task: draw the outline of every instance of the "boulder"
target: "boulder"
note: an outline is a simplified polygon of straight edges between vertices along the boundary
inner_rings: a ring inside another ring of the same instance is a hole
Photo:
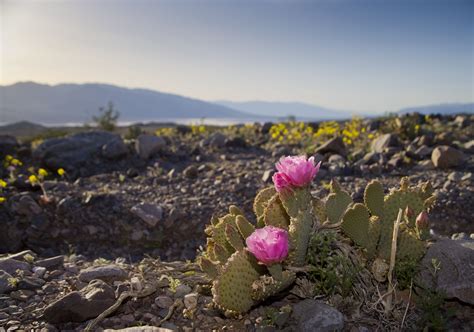
[[[81,281],[85,282],[89,282],[95,279],[100,279],[106,281],[110,281],[123,280],[127,278],[127,272],[118,266],[117,265],[109,264],[110,265],[96,266],[90,267],[85,269],[81,271],[78,277]]]
[[[342,156],[346,156],[347,153],[345,145],[341,137],[339,136],[334,138],[333,138],[326,142],[321,146],[316,149],[315,153],[325,154],[328,153],[333,154],[337,154]]]
[[[447,168],[456,167],[462,164],[465,159],[465,155],[461,151],[449,146],[443,145],[441,146],[437,146],[433,151],[431,155],[431,159],[433,163],[436,168],[446,169]]]
[[[102,148],[102,154],[105,158],[110,160],[114,160],[122,158],[126,156],[128,152],[128,149],[124,142],[120,139],[117,139],[105,144]]]
[[[18,146],[18,142],[14,136],[6,135],[0,135],[0,155],[4,156],[4,155],[8,154],[13,153]]]
[[[326,332],[341,331],[344,327],[344,315],[336,309],[328,305],[323,302],[310,299],[307,299],[296,304],[293,308],[292,318],[297,322],[297,331],[304,332]]]
[[[441,239],[431,245],[421,262],[421,271],[419,277],[420,284],[442,292],[449,298],[454,298],[474,306],[474,240],[461,240]],[[434,258],[438,263],[440,268],[436,273],[435,277],[433,277],[433,262]]]
[[[98,316],[115,302],[115,298],[114,289],[101,280],[94,280],[87,286],[81,290],[72,292],[64,296],[50,304],[45,308],[43,315],[46,321],[52,324],[71,322],[81,322]]]
[[[151,157],[161,151],[166,147],[166,140],[162,137],[157,136],[153,135],[143,134],[137,138],[135,145],[136,150],[140,157],[145,160]]]
[[[62,138],[54,138],[46,140],[33,151],[33,157],[51,169],[65,168],[67,170],[77,169],[89,163],[94,157],[101,156],[105,145],[112,145],[114,141],[121,141],[120,136],[108,132],[98,131],[92,131],[90,132],[84,132]]]
[[[385,134],[376,138],[372,143],[371,147],[373,152],[382,153],[383,153],[386,148],[390,147],[394,147],[398,146],[398,139],[396,135],[392,134]]]

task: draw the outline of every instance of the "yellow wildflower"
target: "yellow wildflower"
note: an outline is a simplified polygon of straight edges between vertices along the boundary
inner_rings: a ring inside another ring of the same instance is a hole
[[[37,183],[39,181],[36,175],[32,174],[34,175],[30,175],[29,178],[28,177],[30,183],[33,184]]]
[[[20,160],[16,159],[13,159],[10,161],[11,165],[16,166],[22,166],[23,164]]]
[[[57,171],[58,175],[63,176],[64,176],[66,172],[65,171],[63,168],[59,168]]]
[[[6,200],[6,198],[4,197],[0,197],[0,203],[4,203]]]
[[[10,155],[6,155],[5,159],[6,161],[10,161],[14,158]]]
[[[374,134],[368,134],[368,138],[371,139],[373,139],[375,137]]]
[[[5,188],[7,186],[7,182],[1,179],[0,180],[0,187]]]
[[[41,177],[45,177],[49,174],[48,173],[45,169],[41,168],[38,170],[38,175]]]

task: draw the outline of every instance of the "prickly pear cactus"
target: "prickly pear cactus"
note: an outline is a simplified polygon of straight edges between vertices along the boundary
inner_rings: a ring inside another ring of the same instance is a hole
[[[252,306],[281,291],[291,285],[297,276],[291,271],[283,271],[278,279],[274,278],[265,266],[258,264],[254,256],[245,249],[245,239],[252,234],[255,228],[243,215],[237,207],[231,206],[228,214],[220,218],[212,218],[211,223],[205,231],[208,236],[206,252],[198,259],[198,263],[201,268],[213,281],[212,286],[213,300],[216,306],[230,316],[234,316],[248,311]],[[262,198],[257,196],[256,203]]]
[[[419,236],[423,232],[418,229],[415,221],[417,216],[431,207],[435,198],[432,194],[432,189],[428,183],[415,187],[409,187],[408,178],[402,178],[399,189],[393,189],[385,196],[383,186],[377,181],[371,181],[367,186],[364,193],[364,204],[356,204],[346,211],[343,217],[341,227],[345,234],[366,251],[368,258],[375,258],[385,260],[390,259],[393,231],[393,226],[397,218],[400,208],[403,212],[403,219],[399,229],[396,258],[397,262],[409,258],[418,260],[423,256],[426,250],[426,242]]]

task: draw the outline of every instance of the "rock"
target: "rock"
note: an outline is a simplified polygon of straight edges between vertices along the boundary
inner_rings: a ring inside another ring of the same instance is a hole
[[[12,198],[12,202],[11,207],[14,212],[20,215],[31,217],[34,215],[39,215],[42,211],[42,209],[36,202],[29,194],[22,193],[17,195]]]
[[[339,331],[343,329],[344,325],[344,315],[336,309],[328,305],[321,301],[307,299],[296,304],[293,308],[292,318],[296,320],[297,324],[297,330],[301,332],[314,332]]]
[[[79,133],[68,137],[47,139],[33,151],[33,157],[38,160],[51,169],[65,168],[67,170],[71,170],[78,169],[88,164],[90,164],[94,157],[102,155],[102,151],[104,145],[110,144],[114,141],[121,141],[120,136],[108,132],[100,131],[92,131]]]
[[[102,156],[110,160],[114,160],[122,158],[126,156],[128,152],[128,148],[127,147],[122,140],[123,139],[117,139],[105,144],[102,148]]]
[[[64,256],[60,255],[58,256],[52,257],[36,261],[35,264],[35,265],[49,269],[51,269],[59,267],[63,265],[64,261]]]
[[[132,327],[120,329],[105,329],[104,332],[172,332],[177,330],[160,327],[150,326],[134,326],[136,327]]]
[[[157,223],[163,219],[163,211],[162,207],[154,204],[146,203],[139,203],[131,208],[131,212],[140,218],[150,226],[152,227],[156,226]]]
[[[459,182],[462,178],[463,177],[463,173],[462,172],[458,172],[454,171],[456,172],[451,172],[448,176],[448,180],[455,182]]]
[[[80,291],[75,291],[68,294],[48,305],[45,309],[43,315],[47,322],[54,324],[69,322],[81,322],[96,317],[112,305],[115,301],[115,297],[113,289],[103,281],[99,280],[95,280]]]
[[[179,298],[183,297],[188,294],[191,293],[192,290],[191,287],[185,284],[181,284],[176,287],[176,293],[175,291],[174,296],[175,298]]]
[[[0,294],[3,294],[11,291],[15,289],[16,287],[11,282],[11,281],[13,277],[8,273],[2,270],[0,270]]]
[[[262,126],[260,132],[261,130],[261,133],[265,135],[266,134],[268,134],[270,130],[273,125],[273,123],[271,122],[265,122]]]
[[[16,260],[9,258],[0,258],[0,270],[2,270],[14,276],[15,275],[17,270],[24,271],[30,271],[30,264],[29,264],[25,262]]]
[[[197,307],[198,299],[198,293],[189,293],[184,296],[184,304],[186,308],[186,309],[191,310],[195,309]]]
[[[464,144],[464,148],[467,152],[472,153],[474,153],[474,140],[471,140],[469,141]]]
[[[438,146],[432,151],[431,159],[435,167],[444,169],[458,166],[462,164],[465,158],[464,154],[460,151],[454,148],[449,146],[444,145],[442,146]]]
[[[414,170],[423,171],[431,170],[435,169],[433,162],[430,160],[425,160],[420,162],[413,168]]]
[[[334,154],[338,154],[342,156],[346,156],[347,153],[345,145],[341,137],[339,136],[334,138],[333,138],[326,142],[315,150],[315,153],[325,154],[327,153]]]
[[[419,159],[423,159],[427,157],[428,156],[430,156],[433,150],[433,149],[425,145],[421,145],[414,153],[414,155]]]
[[[221,148],[225,146],[227,137],[221,133],[220,132],[216,132],[209,137],[206,145],[208,145],[212,148]]]
[[[106,281],[111,281],[122,280],[126,279],[128,275],[127,272],[118,266],[110,264],[111,265],[97,266],[90,267],[81,271],[78,278],[84,282],[89,282],[95,279],[100,279]]]
[[[46,268],[44,267],[38,266],[34,266],[32,270],[33,271],[33,275],[38,278],[43,278],[46,272]]]
[[[145,160],[151,157],[164,149],[167,145],[165,139],[161,137],[153,135],[142,134],[137,138],[135,146],[136,150],[140,157]]]
[[[16,138],[14,136],[6,135],[0,135],[0,155],[5,156],[6,154],[10,154],[13,153],[18,146],[18,142]]]
[[[421,270],[419,280],[421,284],[445,293],[448,298],[454,298],[472,305],[474,304],[474,241],[468,240],[460,240],[440,239],[429,247],[426,254],[421,262]],[[440,267],[436,274],[435,280],[433,280],[433,259],[436,259]]]
[[[187,167],[186,167],[183,172],[183,175],[188,178],[196,178],[198,175],[198,170],[196,166],[195,165],[191,165]]]
[[[274,173],[274,170],[272,169],[268,170],[267,169],[264,173],[262,177],[262,181],[265,183],[269,182],[271,179]]]
[[[30,290],[16,290],[18,291],[13,291],[9,294],[11,298],[22,302],[26,302],[31,296],[35,294],[35,292]]]
[[[244,148],[247,147],[247,143],[245,139],[241,137],[233,137],[235,138],[226,139],[225,144],[226,147],[240,148]]]
[[[172,306],[174,302],[172,298],[167,296],[163,296],[165,295],[156,297],[154,302],[158,307],[163,309],[167,309]]]
[[[21,289],[28,290],[32,290],[40,288],[45,284],[45,280],[35,277],[30,277],[26,276],[26,277],[21,278],[18,284],[18,288]]]
[[[382,153],[383,153],[386,148],[390,147],[394,147],[398,145],[398,140],[395,134],[385,134],[376,138],[372,143],[371,147],[373,152]]]

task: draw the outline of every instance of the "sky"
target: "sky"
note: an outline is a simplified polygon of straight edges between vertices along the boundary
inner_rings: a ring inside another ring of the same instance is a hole
[[[207,100],[234,100],[298,101],[343,110],[366,112],[394,111],[404,107],[449,102],[473,102],[474,95],[474,1],[450,0],[317,0],[313,1],[183,0],[64,0],[44,1],[0,0],[0,85],[6,85],[21,81],[34,81],[47,84],[99,82],[128,87],[142,87]]]

